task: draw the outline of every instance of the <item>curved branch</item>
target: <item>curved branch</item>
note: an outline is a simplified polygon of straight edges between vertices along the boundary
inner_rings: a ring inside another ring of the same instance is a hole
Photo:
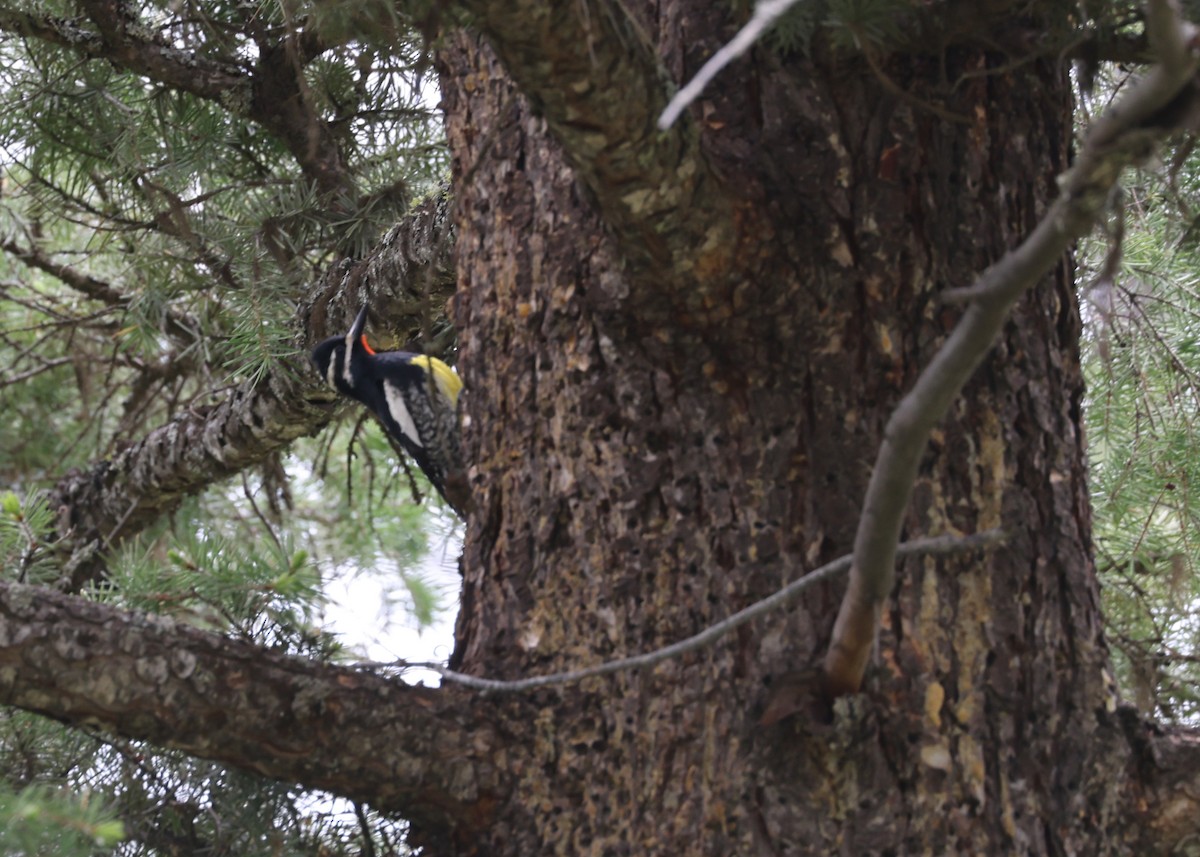
[[[479,708],[470,697],[452,690],[407,685],[365,672],[282,655],[157,616],[141,614],[27,585],[0,581],[0,703],[42,714],[76,727],[142,740],[265,776],[327,790],[430,827],[460,829],[486,824],[489,809],[508,787],[491,756],[512,750],[511,741],[496,734],[493,712]]]
[[[1151,3],[1151,33],[1162,62],[1090,131],[1077,164],[1061,179],[1062,193],[1029,237],[981,275],[977,284],[954,294],[954,299],[972,301],[954,331],[889,419],[869,483],[855,539],[853,565],[824,664],[828,686],[835,695],[858,691],[874,640],[880,606],[893,587],[896,546],[921,456],[929,435],[993,345],[1013,303],[1059,261],[1072,243],[1094,226],[1104,210],[1111,191],[1124,168],[1145,159],[1159,141],[1194,119],[1200,98],[1191,82],[1199,64],[1193,51],[1194,29],[1177,19],[1168,0]]]
[[[684,87],[674,95],[660,116],[657,124],[662,131],[670,128],[678,118],[700,95],[711,80],[724,68],[751,48],[754,44],[797,0],[758,0],[751,18],[736,35],[711,57]]]

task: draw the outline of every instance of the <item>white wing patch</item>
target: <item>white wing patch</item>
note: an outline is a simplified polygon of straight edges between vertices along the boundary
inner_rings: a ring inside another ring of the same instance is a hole
[[[386,400],[390,414],[397,423],[404,435],[418,447],[424,446],[418,433],[417,428],[406,405],[401,391],[392,383],[385,381],[383,385]]]

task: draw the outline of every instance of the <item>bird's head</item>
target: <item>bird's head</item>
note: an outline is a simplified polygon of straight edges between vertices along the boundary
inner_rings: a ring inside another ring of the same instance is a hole
[[[375,353],[368,343],[363,333],[369,308],[365,303],[346,335],[327,338],[315,347],[311,355],[314,366],[330,386],[344,394],[352,395],[362,372],[362,358]]]

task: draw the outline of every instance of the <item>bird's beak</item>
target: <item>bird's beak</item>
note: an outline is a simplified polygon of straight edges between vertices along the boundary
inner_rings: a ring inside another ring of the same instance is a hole
[[[367,319],[370,305],[364,304],[354,322],[351,328],[351,333],[354,339],[358,339],[363,333]]]
[[[364,304],[353,324],[345,339],[347,349],[347,353],[352,353],[356,342],[363,338],[363,331],[365,327],[369,309],[369,305]]]

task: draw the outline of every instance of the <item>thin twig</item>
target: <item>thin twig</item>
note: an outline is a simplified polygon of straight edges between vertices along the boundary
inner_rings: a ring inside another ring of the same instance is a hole
[[[703,647],[756,618],[787,604],[810,587],[845,572],[851,566],[852,556],[846,555],[816,569],[774,593],[691,637],[651,652],[619,659],[572,671],[508,681],[483,678],[453,671],[437,663],[405,663],[405,667],[430,669],[440,674],[446,680],[487,692],[519,692],[547,686],[574,683],[591,677],[653,666],[663,661]],[[955,554],[974,551],[1001,543],[1005,539],[1002,531],[995,529],[968,536],[947,535],[913,540],[899,545],[896,550],[896,557]],[[364,666],[383,666],[378,663]]]
[[[751,19],[734,37],[706,62],[692,79],[676,93],[661,114],[657,124],[660,130],[668,130],[679,116],[700,94],[712,79],[728,64],[748,50],[767,28],[798,0],[759,0]]]
[[[364,806],[361,802],[355,802],[354,807],[355,815],[358,820],[362,834],[362,853],[363,857],[376,857],[371,828]]]
[[[72,362],[72,358],[67,357],[49,360],[25,372],[7,377],[0,376],[0,388],[12,386],[31,379],[46,372]]]
[[[274,532],[274,528],[262,512],[255,500],[244,472],[240,474],[244,495],[249,502],[254,513],[279,551],[281,556],[286,556],[287,552],[278,535]]]

